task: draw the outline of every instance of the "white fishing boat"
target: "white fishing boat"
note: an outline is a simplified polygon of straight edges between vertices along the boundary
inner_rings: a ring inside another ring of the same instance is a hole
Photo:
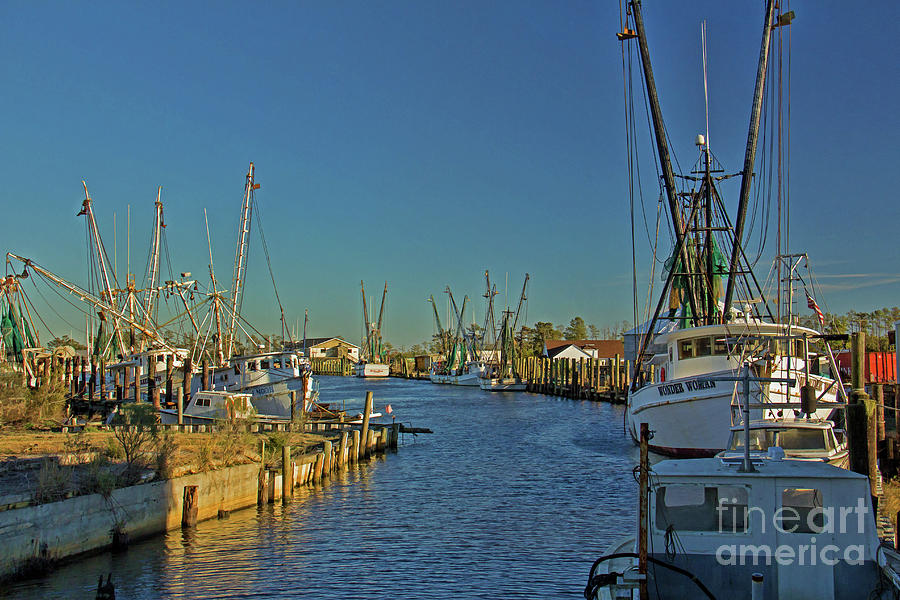
[[[359,377],[378,378],[389,377],[390,373],[390,369],[389,365],[381,363],[373,363],[361,361],[355,365],[354,370],[355,376]]]
[[[525,294],[530,276],[526,273],[524,282],[517,309],[515,313],[510,310],[504,311],[499,341],[499,349],[495,346],[491,354],[496,356],[499,350],[499,364],[489,366],[479,380],[479,384],[482,390],[500,392],[523,391],[527,389],[527,383],[518,371],[517,364],[517,358],[519,351],[514,335],[522,305],[526,298]]]
[[[479,384],[482,390],[502,392],[515,391],[525,391],[528,385],[519,377],[511,376],[509,377],[488,377],[479,379]]]
[[[826,337],[811,328],[797,326],[793,313],[794,283],[811,279],[799,277],[798,268],[807,255],[778,252],[773,273],[777,273],[777,293],[770,294],[754,279],[752,261],[746,256],[742,238],[750,196],[765,79],[771,22],[764,31],[743,168],[736,220],[732,223],[717,188],[723,169],[710,150],[708,134],[695,138],[700,155],[693,171],[678,176],[683,185],[676,181],[653,77],[638,2],[630,1],[635,30],[628,29],[619,36],[622,41],[637,37],[651,112],[675,246],[663,264],[664,286],[645,332],[657,332],[659,320],[670,320],[673,326],[667,333],[643,335],[629,386],[625,419],[628,432],[637,441],[639,423],[646,422],[654,433],[651,450],[676,457],[709,457],[725,449],[730,428],[735,425],[734,410],[744,394],[750,394],[753,419],[771,418],[778,411],[801,412],[824,420],[846,397]],[[740,365],[749,360],[756,376],[747,391],[731,382]],[[765,379],[790,379],[797,382],[792,388]],[[818,312],[820,322],[824,324],[822,315],[807,289],[808,304]],[[820,354],[828,360],[828,370],[818,368]],[[769,294],[776,298],[774,311],[766,299]],[[776,26],[789,24],[791,16],[785,16]],[[813,352],[810,345],[821,345],[820,353]],[[654,257],[666,252],[655,247]],[[771,2],[766,17],[773,15]]]
[[[653,466],[649,486],[646,532],[646,573],[640,573],[640,533],[612,544],[592,567],[585,596],[591,600],[638,599],[641,582],[646,581],[648,598],[743,598],[778,598],[796,600],[843,600],[892,597],[880,582],[880,570],[886,561],[880,546],[867,477],[817,461],[783,460],[777,457],[755,463],[753,472],[743,472],[739,464],[717,459],[664,460]]]
[[[222,391],[208,391],[195,392],[183,408],[182,424],[214,424],[221,421],[248,420],[257,420],[280,419],[257,411],[253,405],[251,395]],[[178,414],[176,409],[163,408],[159,410],[160,419],[163,424],[178,424]]]
[[[377,322],[370,322],[366,297],[363,283],[361,280],[361,287],[363,310],[363,322],[365,330],[365,339],[361,350],[359,362],[354,366],[354,375],[358,377],[381,378],[390,376],[390,366],[384,362],[387,354],[382,335],[385,302],[387,290],[387,281],[385,284]]]
[[[841,385],[829,376],[810,372],[812,363],[820,362],[808,350],[808,339],[820,337],[818,332],[794,326],[751,320],[744,322],[679,329],[656,337],[654,341],[667,349],[651,359],[657,378],[631,388],[626,409],[626,425],[631,436],[637,441],[639,424],[646,421],[654,433],[651,449],[656,452],[679,457],[713,456],[727,447],[730,428],[739,422],[736,413],[741,391],[734,381],[721,381],[716,378],[734,376],[742,363],[749,361],[760,378],[795,378],[798,384],[792,388],[781,382],[752,382],[750,392],[759,407],[750,412],[753,419],[775,418],[778,412],[802,411],[801,394],[814,394],[816,401],[813,416],[826,420],[836,405]]]
[[[849,450],[844,432],[836,429],[833,421],[814,419],[790,418],[756,420],[750,422],[750,456],[753,461],[765,460],[770,457],[770,448],[780,448],[785,458],[791,459],[823,462],[841,468],[849,468]],[[736,462],[744,459],[744,442],[745,434],[743,426],[736,426],[731,428],[731,439],[725,451],[716,456],[726,461]]]

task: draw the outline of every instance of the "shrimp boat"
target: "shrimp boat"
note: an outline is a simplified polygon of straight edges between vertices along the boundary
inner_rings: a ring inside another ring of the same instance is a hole
[[[471,330],[467,330],[464,324],[464,317],[469,296],[464,297],[461,310],[459,309],[448,285],[445,291],[449,298],[449,303],[453,310],[456,321],[456,331],[451,342],[450,354],[445,363],[440,363],[433,365],[430,377],[431,383],[465,386],[480,386],[480,380],[486,373],[485,365],[478,357],[478,353],[476,348],[477,338],[473,325]],[[428,299],[433,305],[437,327],[442,344],[446,343],[445,335],[449,335],[449,329],[445,334],[441,327],[440,320],[433,296]]]
[[[380,378],[390,376],[390,366],[384,362],[387,353],[383,343],[382,330],[384,311],[384,306],[387,290],[387,281],[385,284],[377,322],[370,322],[364,287],[364,283],[361,281],[364,326],[366,334],[361,353],[360,361],[354,366],[354,373],[357,377]]]
[[[828,341],[835,338],[796,324],[791,311],[794,301],[794,282],[802,280],[796,270],[807,256],[782,254],[776,255],[779,300],[773,313],[741,245],[754,166],[774,4],[769,1],[743,169],[738,207],[734,225],[725,210],[716,185],[724,171],[711,152],[707,135],[696,136],[699,157],[692,174],[679,176],[684,185],[677,186],[652,73],[639,2],[629,2],[635,26],[618,35],[621,41],[637,38],[672,225],[675,248],[664,264],[665,282],[646,332],[657,332],[660,320],[670,320],[674,326],[659,334],[643,334],[628,392],[625,421],[627,431],[637,443],[639,423],[648,423],[654,434],[650,450],[674,457],[710,457],[726,449],[730,428],[738,423],[733,418],[742,394],[750,392],[754,407],[750,418],[757,420],[770,417],[775,411],[801,412],[818,419],[827,419],[846,397]],[[756,375],[748,391],[725,379],[747,361]],[[815,308],[823,325],[823,315],[807,289],[808,305]],[[775,27],[790,24],[790,14],[780,16]],[[797,383],[792,387],[767,380],[789,379]],[[825,357],[828,368],[819,367]]]
[[[499,339],[499,364],[490,367],[486,375],[480,379],[480,386],[482,390],[503,392],[508,391],[526,391],[527,383],[518,371],[517,363],[518,349],[514,334],[518,319],[523,303],[526,299],[525,293],[530,276],[526,273],[524,282],[517,309],[515,313],[510,310],[504,311],[501,327],[501,334]],[[495,354],[498,348],[494,347]]]
[[[816,460],[787,458],[784,448],[769,446],[764,459],[753,454],[752,447],[759,434],[751,427],[749,400],[742,405],[741,458],[669,459],[650,466],[649,455],[650,428],[643,422],[640,429],[639,508],[636,534],[613,543],[592,565],[584,595],[587,600],[612,600],[661,598],[789,598],[793,600],[847,600],[861,597],[885,599],[893,596],[881,580],[884,572],[892,582],[898,580],[895,568],[879,540],[868,477]],[[744,363],[740,377],[731,378],[747,387],[754,378],[750,363]]]

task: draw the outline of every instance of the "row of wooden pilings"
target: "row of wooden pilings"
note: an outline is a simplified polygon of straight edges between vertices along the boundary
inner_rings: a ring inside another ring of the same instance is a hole
[[[623,402],[630,382],[631,361],[625,360],[617,355],[610,359],[552,359],[541,357],[526,357],[517,359],[517,371],[526,382],[528,391],[571,398]]]
[[[108,389],[106,374],[107,370],[106,361],[77,356],[65,359],[53,356],[35,360],[35,375],[31,382],[32,387],[40,388],[54,384],[65,386],[69,397],[118,403],[126,400],[141,401],[141,381],[143,374],[140,364],[127,365],[113,369],[112,389]],[[157,382],[157,365],[154,357],[148,360],[147,385],[148,400],[158,409],[162,403],[174,407],[179,400],[186,402],[190,399],[192,372],[193,366],[190,358],[185,359],[181,368],[181,380],[177,383],[174,378],[176,372],[173,355],[167,354],[164,370],[160,368],[159,373],[164,376],[162,382]],[[201,390],[211,390],[211,370],[208,360],[203,360],[202,365]]]
[[[283,446],[280,473],[280,486],[278,482],[279,470],[269,470],[263,462],[259,475],[258,504],[272,503],[280,498],[284,503],[291,502],[294,488],[301,485],[316,484],[331,477],[333,473],[343,470],[374,454],[398,448],[401,426],[398,422],[370,427],[367,415],[371,414],[374,402],[372,392],[367,392],[365,405],[363,422],[360,427],[342,431],[339,439],[324,441],[321,451],[296,457],[292,455],[290,446]],[[265,457],[265,441],[260,456]]]
[[[311,366],[313,374],[318,375],[325,375],[348,376],[351,374],[352,363],[349,358],[345,357],[316,357],[310,359]]]

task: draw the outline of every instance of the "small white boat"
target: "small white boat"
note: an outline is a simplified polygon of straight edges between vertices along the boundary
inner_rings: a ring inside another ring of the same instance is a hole
[[[756,463],[754,472],[742,472],[740,465],[718,459],[663,460],[653,466],[649,484],[647,531],[648,562],[646,578],[649,598],[751,598],[751,585],[764,595],[755,597],[801,600],[843,600],[892,597],[880,580],[880,569],[886,565],[885,553],[881,551],[867,477],[817,461],[782,460],[775,457]],[[613,543],[591,569],[585,597],[593,600],[638,599],[640,582],[638,536]],[[757,583],[750,583],[755,573],[759,575]]]
[[[519,377],[512,376],[508,377],[486,378],[478,379],[481,390],[502,392],[509,391],[525,391],[527,384]]]
[[[199,391],[193,395],[183,409],[183,424],[214,424],[218,421],[232,421],[236,419],[257,420],[279,420],[268,415],[260,415],[254,407],[249,394],[220,391]],[[177,410],[164,408],[159,411],[160,419],[163,424],[178,424]]]
[[[383,377],[389,377],[390,373],[390,368],[388,364],[364,362],[360,361],[354,368],[355,376],[360,377],[376,378]]]
[[[842,468],[849,468],[849,451],[843,431],[835,429],[833,421],[824,420],[781,419],[777,420],[758,420],[750,422],[750,457],[754,462],[770,458],[770,448],[781,448],[785,457],[791,459],[823,462]],[[745,434],[743,426],[731,427],[731,440],[727,449],[716,456],[722,459],[733,462],[744,460],[744,438]]]

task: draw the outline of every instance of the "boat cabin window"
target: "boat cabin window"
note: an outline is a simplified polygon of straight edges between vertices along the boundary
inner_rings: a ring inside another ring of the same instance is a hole
[[[694,357],[693,340],[689,339],[690,340],[681,340],[679,343],[679,360],[689,359]]]
[[[748,487],[731,485],[713,486],[673,484],[661,487],[657,489],[655,508],[655,528],[659,531],[665,531],[671,526],[678,532],[700,532],[743,533],[748,529]]]
[[[277,359],[277,358],[273,360],[273,367],[276,368],[281,368],[281,363],[280,359]]]
[[[257,370],[257,365],[256,361],[250,361],[248,364],[248,370],[252,372],[258,371]]]
[[[268,360],[262,360],[261,363],[261,368],[264,369],[268,369],[270,368],[270,364]]]
[[[728,347],[725,338],[713,338],[713,351],[715,355],[720,356],[728,354]]]
[[[196,399],[195,404],[197,406],[210,406],[210,398],[201,396]]]
[[[750,434],[750,451],[757,451],[766,452],[768,448],[772,446],[774,441],[774,434],[771,430],[763,429],[751,429]],[[736,451],[744,449],[744,432],[742,431],[733,431],[729,450]]]
[[[819,429],[786,429],[779,431],[776,437],[776,444],[787,450],[830,450],[830,440],[826,439],[826,431]]]
[[[782,531],[788,533],[813,534],[821,533],[824,529],[824,517],[822,495],[819,489],[785,488],[782,494],[782,510],[775,515],[775,525]]]
[[[238,363],[237,362],[234,366],[234,373],[235,375],[239,375],[240,373],[240,364]]]
[[[695,356],[699,357],[704,356],[710,356],[712,353],[711,338],[707,337],[694,339],[694,346]]]

